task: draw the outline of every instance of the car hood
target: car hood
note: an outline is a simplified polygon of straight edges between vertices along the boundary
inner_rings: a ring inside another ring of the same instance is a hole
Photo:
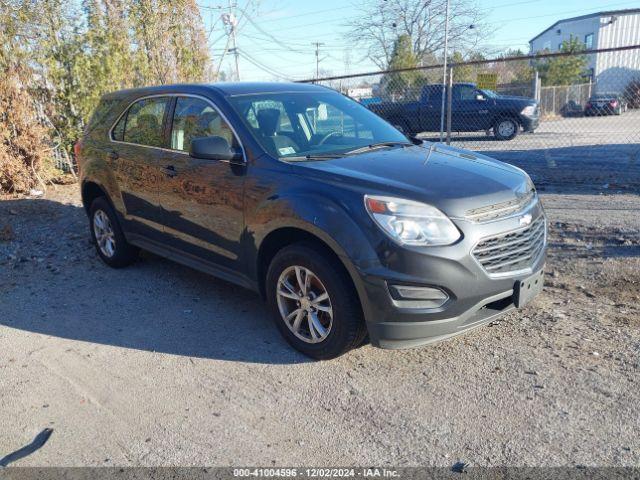
[[[334,184],[342,188],[355,189],[362,193],[395,196],[424,202],[435,206],[451,217],[462,217],[467,210],[515,199],[532,187],[528,175],[518,168],[479,154],[440,144],[427,145],[402,148],[395,147],[323,161],[310,161],[293,164],[299,174]]]
[[[502,95],[498,95],[496,99],[496,100],[501,101],[507,101],[515,103],[530,104],[536,104],[536,100],[532,99],[532,98],[520,96]]]

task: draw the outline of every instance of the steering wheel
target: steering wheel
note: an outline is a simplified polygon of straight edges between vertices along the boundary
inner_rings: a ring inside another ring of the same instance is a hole
[[[338,131],[332,131],[330,132],[329,132],[325,135],[322,138],[318,143],[317,145],[320,146],[324,144],[327,140],[333,136],[340,135],[342,134]]]

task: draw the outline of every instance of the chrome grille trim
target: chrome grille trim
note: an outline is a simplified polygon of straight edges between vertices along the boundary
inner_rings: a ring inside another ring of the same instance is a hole
[[[465,214],[465,219],[473,222],[480,223],[504,218],[510,215],[518,213],[522,211],[534,203],[537,199],[535,190],[532,189],[523,196],[512,200],[469,210]]]
[[[503,276],[530,270],[544,251],[546,243],[546,220],[544,215],[539,215],[529,226],[481,239],[472,250],[472,256],[482,267],[489,276]]]

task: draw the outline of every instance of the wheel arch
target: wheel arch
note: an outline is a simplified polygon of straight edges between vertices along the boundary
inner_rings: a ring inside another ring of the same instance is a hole
[[[84,209],[88,215],[92,203],[95,199],[102,196],[106,198],[106,199],[113,208],[112,202],[104,188],[97,183],[93,181],[86,181],[82,183],[81,192],[81,196]]]
[[[361,308],[365,307],[362,301],[364,292],[357,279],[357,270],[347,259],[346,254],[337,243],[318,232],[314,232],[297,226],[284,226],[275,229],[268,233],[260,244],[256,258],[256,269],[259,292],[262,297],[266,297],[265,283],[267,271],[272,260],[279,251],[288,246],[297,243],[308,243],[320,248],[331,257],[335,259],[337,264],[347,276],[358,296]]]

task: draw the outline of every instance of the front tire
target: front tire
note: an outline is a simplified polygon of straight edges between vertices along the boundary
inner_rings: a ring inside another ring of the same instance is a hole
[[[335,358],[360,345],[366,336],[366,329],[358,296],[350,279],[341,264],[323,248],[311,243],[299,243],[284,248],[276,254],[269,267],[266,277],[266,289],[267,301],[277,327],[289,344],[302,353],[312,358],[321,360]]]
[[[137,247],[130,245],[126,240],[113,209],[105,197],[98,197],[92,203],[89,210],[90,228],[92,238],[99,256],[109,266],[115,268],[121,268],[129,265],[137,259],[139,251]]]
[[[501,141],[506,141],[511,140],[516,137],[519,131],[519,125],[517,121],[512,118],[505,117],[497,120],[494,125],[493,129],[495,138]]]

